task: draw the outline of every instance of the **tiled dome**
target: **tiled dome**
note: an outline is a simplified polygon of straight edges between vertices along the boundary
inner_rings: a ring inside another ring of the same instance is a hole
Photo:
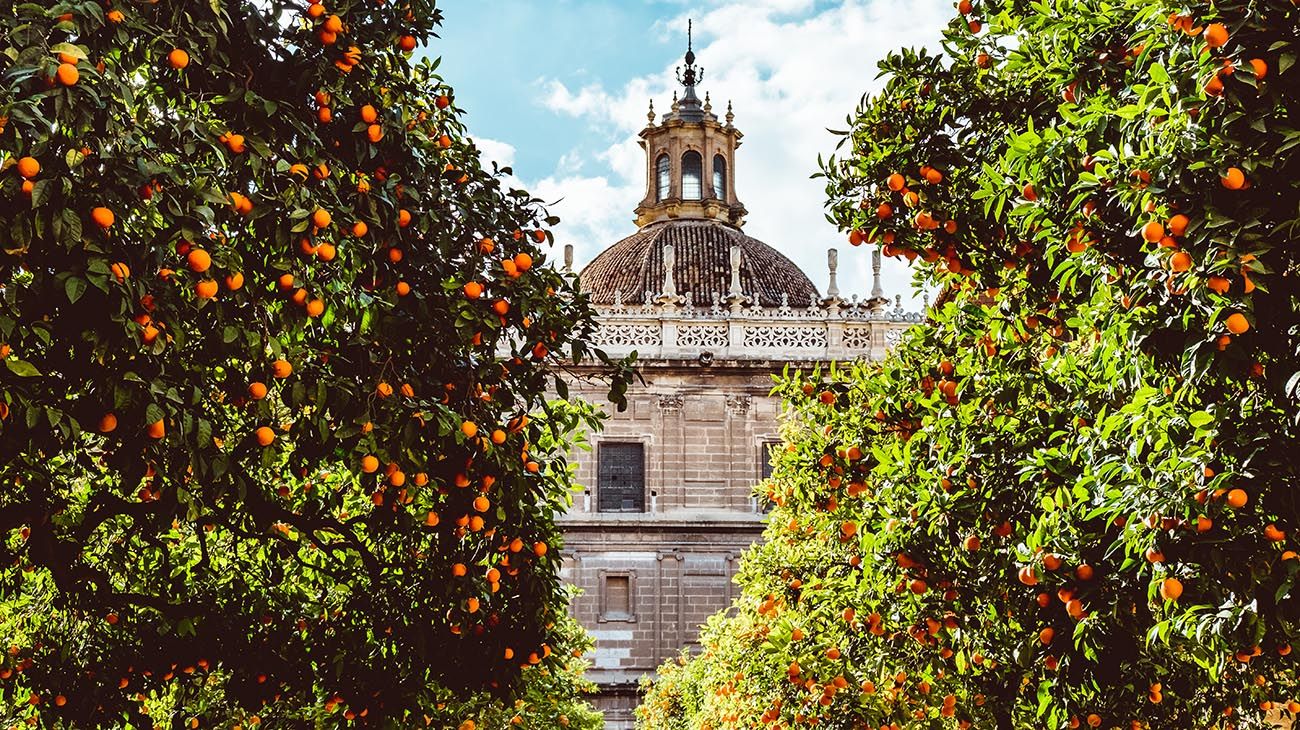
[[[673,244],[675,256],[673,275],[677,294],[690,297],[695,307],[707,307],[713,303],[715,295],[725,300],[731,284],[730,250],[734,244],[741,248],[740,284],[744,294],[764,306],[780,306],[787,295],[790,307],[803,308],[819,301],[820,296],[816,287],[797,265],[772,247],[741,232],[738,228],[714,220],[680,219],[653,223],[607,248],[582,270],[580,276],[581,287],[596,305],[613,305],[618,292],[623,304],[642,304],[646,291],[661,292],[664,276],[663,252],[665,244]]]

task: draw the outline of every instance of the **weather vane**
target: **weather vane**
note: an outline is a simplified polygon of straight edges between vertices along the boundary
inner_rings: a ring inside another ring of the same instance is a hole
[[[677,67],[677,77],[680,83],[687,87],[692,87],[703,80],[705,70],[701,67],[697,69],[694,64],[695,60],[695,54],[693,53],[692,32],[693,19],[688,19],[688,49],[685,56],[686,63],[684,73],[681,66]]]

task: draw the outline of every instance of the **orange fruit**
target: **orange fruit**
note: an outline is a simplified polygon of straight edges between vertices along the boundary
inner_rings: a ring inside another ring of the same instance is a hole
[[[1227,317],[1225,321],[1228,331],[1234,334],[1241,334],[1249,330],[1250,324],[1248,320],[1240,313],[1233,313]]]
[[[473,438],[477,435],[478,429],[476,423],[466,420],[461,425],[461,432],[468,438]]]
[[[212,261],[210,255],[205,251],[197,248],[190,251],[187,256],[187,265],[191,271],[198,273],[206,272],[210,268]]]
[[[474,509],[479,512],[486,512],[490,507],[490,502],[486,496],[479,496],[474,500],[473,505]]]
[[[150,438],[159,439],[165,435],[165,421],[161,419],[152,423],[147,426],[147,434]]]
[[[377,384],[376,393],[381,397],[388,397],[392,395],[393,391],[393,387],[387,382],[382,381]]]
[[[250,383],[247,390],[250,397],[255,400],[259,400],[265,397],[268,392],[268,388],[263,382],[254,382]]]
[[[483,293],[484,289],[483,285],[477,282],[472,281],[464,284],[463,291],[467,298],[472,299],[478,299]]]
[[[546,554],[548,550],[547,544],[541,541],[534,543],[533,550],[534,554],[540,557]]]
[[[110,270],[114,277],[119,282],[124,282],[130,275],[129,267],[124,263],[120,262],[116,262],[111,265]]]
[[[288,361],[281,359],[277,359],[272,364],[272,373],[274,377],[281,379],[289,377],[293,371],[293,367]]]
[[[1018,573],[1018,578],[1021,583],[1028,586],[1032,586],[1038,584],[1038,578],[1033,568],[1029,566],[1025,566],[1020,569]]]
[[[410,285],[403,281],[401,281],[396,284],[395,289],[396,293],[400,296],[405,296],[409,294],[411,289]]]
[[[964,541],[963,545],[966,550],[971,552],[978,551],[981,546],[981,542],[978,536],[970,535]]]
[[[318,317],[325,311],[325,303],[320,299],[313,299],[306,304],[306,314],[310,317]]]
[[[897,192],[902,190],[905,186],[905,179],[900,173],[892,173],[887,179],[886,183],[888,188],[892,191]]]
[[[277,280],[277,287],[284,292],[293,287],[294,283],[294,278],[292,274],[287,273],[281,275]]]
[[[316,255],[320,260],[328,262],[334,259],[336,255],[336,248],[333,244],[327,243],[323,243],[316,249]]]
[[[1221,177],[1221,184],[1227,189],[1234,190],[1238,190],[1245,186],[1245,177],[1243,171],[1236,167],[1229,167],[1225,173]]]
[[[353,235],[357,237],[364,237],[368,231],[368,225],[363,221],[358,221],[353,224],[351,231]]]
[[[1049,644],[1054,640],[1055,633],[1054,629],[1050,627],[1046,627],[1039,632],[1039,639],[1042,644]]]
[[[323,106],[318,109],[317,113],[318,121],[323,124],[329,124],[332,120],[332,112],[329,106]]]
[[[1181,237],[1185,233],[1186,229],[1190,222],[1189,218],[1185,215],[1181,214],[1177,214],[1170,218],[1168,226],[1169,231],[1172,235]]]
[[[367,104],[360,107],[360,117],[362,121],[368,124],[374,123],[377,118],[377,111],[374,106]]]
[[[1186,272],[1192,267],[1192,258],[1190,254],[1185,251],[1176,251],[1170,259],[1170,267],[1173,272]]]
[[[1248,62],[1257,78],[1264,78],[1268,72],[1268,66],[1267,62],[1259,58],[1252,58]]]
[[[1244,507],[1248,500],[1248,495],[1243,489],[1231,489],[1227,494],[1226,498],[1227,504],[1231,507],[1238,509]]]
[[[79,71],[76,65],[68,63],[62,63],[57,67],[56,74],[56,78],[59,83],[64,86],[71,86],[76,84],[79,79]]]
[[[218,291],[218,285],[215,280],[205,279],[196,283],[194,289],[197,297],[201,299],[210,299],[215,297]]]
[[[189,55],[185,50],[177,48],[171,51],[168,56],[168,61],[171,67],[178,70],[183,69],[188,66],[190,60]]]
[[[1170,577],[1163,580],[1159,589],[1159,593],[1162,598],[1167,601],[1176,601],[1183,594],[1183,585],[1178,579]]]
[[[360,464],[361,470],[366,473],[373,473],[377,471],[379,467],[379,461],[374,455],[367,455],[361,458]]]
[[[1144,225],[1142,229],[1142,238],[1149,243],[1155,243],[1160,241],[1165,235],[1165,230],[1163,225],[1157,221],[1151,221]]]
[[[1205,28],[1204,35],[1207,46],[1211,48],[1216,48],[1221,47],[1226,44],[1229,38],[1229,34],[1227,28],[1221,23],[1212,23]]]
[[[409,53],[415,49],[417,45],[417,40],[412,36],[408,35],[404,35],[399,38],[398,46],[401,51]]]
[[[106,14],[107,19],[114,24],[118,24],[124,21],[124,14],[118,10],[112,10]]]
[[[1229,290],[1231,285],[1229,279],[1219,276],[1210,276],[1207,280],[1206,287],[1219,294],[1226,294]]]
[[[398,223],[399,227],[406,227],[410,225],[412,218],[411,212],[401,208],[398,212]]]
[[[255,437],[260,446],[269,446],[275,439],[275,433],[270,427],[262,426],[255,430]]]
[[[97,207],[91,210],[92,220],[102,229],[106,229],[112,226],[115,221],[115,215],[111,209],[104,207]]]
[[[526,271],[530,269],[533,264],[533,260],[530,254],[522,252],[513,257],[513,262],[519,271]]]
[[[100,433],[110,433],[116,429],[118,422],[115,413],[110,411],[102,416],[98,424],[98,429]]]
[[[326,32],[337,34],[343,30],[343,24],[341,18],[337,15],[332,15],[327,18],[323,24],[323,27]]]
[[[330,213],[323,209],[317,209],[312,215],[312,219],[313,225],[317,228],[327,228],[331,223],[332,219]]]
[[[231,273],[224,278],[224,282],[227,288],[232,291],[240,290],[244,283],[244,277],[242,273],[238,272]]]
[[[39,163],[34,157],[23,157],[17,163],[16,168],[20,176],[26,179],[34,178],[39,172],[41,168]]]
[[[1093,568],[1089,565],[1083,564],[1076,569],[1075,574],[1078,579],[1082,581],[1087,581],[1093,578],[1095,573]]]

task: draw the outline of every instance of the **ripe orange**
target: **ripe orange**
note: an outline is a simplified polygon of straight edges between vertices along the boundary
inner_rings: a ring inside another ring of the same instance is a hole
[[[1082,564],[1076,569],[1075,574],[1080,581],[1086,581],[1091,580],[1094,576],[1094,570],[1090,565]]]
[[[206,251],[196,248],[187,253],[187,265],[191,271],[198,273],[206,272],[210,268],[212,261],[210,256]]]
[[[474,422],[466,420],[462,423],[460,428],[465,437],[470,438],[474,438],[477,434],[478,430],[477,426]]]
[[[1221,47],[1226,44],[1229,38],[1229,34],[1227,28],[1221,23],[1212,23],[1206,27],[1204,34],[1205,40],[1208,47],[1213,48]]]
[[[236,291],[243,287],[244,281],[244,277],[242,273],[238,272],[231,273],[224,278],[224,282],[227,288],[232,291]]]
[[[1183,594],[1183,585],[1178,579],[1170,577],[1163,580],[1159,589],[1159,593],[1162,598],[1167,601],[1176,601]]]
[[[1039,639],[1042,644],[1049,644],[1054,640],[1055,633],[1054,629],[1050,627],[1046,627],[1039,632]]]
[[[358,221],[353,224],[351,230],[353,235],[357,237],[364,237],[368,231],[368,225],[363,221]]]
[[[365,473],[375,473],[379,468],[379,461],[374,455],[365,455],[360,462],[360,468]]]
[[[325,304],[322,299],[313,299],[306,304],[306,314],[310,317],[318,317],[325,311]]]
[[[79,79],[79,71],[76,65],[68,63],[62,63],[57,67],[56,74],[56,78],[59,83],[64,86],[71,86],[76,84]]]
[[[110,411],[102,416],[98,424],[98,429],[100,433],[110,433],[116,429],[118,422],[115,413]]]
[[[177,48],[171,51],[168,56],[168,61],[171,67],[178,70],[183,69],[188,66],[190,60],[189,55],[185,50]]]
[[[400,281],[396,284],[395,289],[396,293],[400,296],[405,296],[409,294],[411,289],[410,285],[404,281]]]
[[[391,396],[394,391],[393,387],[389,383],[382,381],[376,385],[376,393],[381,397],[385,398]]]
[[[312,216],[313,225],[317,228],[327,228],[331,223],[332,219],[330,213],[323,209],[317,209]]]
[[[885,219],[891,217],[893,213],[893,210],[891,205],[887,203],[881,203],[876,210],[876,214],[878,218]]]
[[[401,208],[398,212],[398,223],[399,227],[406,227],[410,225],[412,218],[412,214],[407,210]]]
[[[286,291],[294,286],[294,278],[292,274],[287,273],[281,275],[277,280],[277,287],[282,291]]]
[[[293,371],[293,367],[288,361],[281,359],[277,359],[272,364],[272,373],[274,377],[281,379],[289,377]]]
[[[165,421],[161,419],[152,423],[147,426],[147,434],[150,438],[159,439],[165,435]]]
[[[474,499],[473,505],[474,509],[479,512],[486,512],[490,507],[490,502],[486,496],[480,496]]]
[[[122,262],[116,262],[110,266],[110,270],[114,277],[119,282],[124,282],[130,275],[130,271],[128,266]]]
[[[267,395],[268,389],[264,383],[255,381],[249,384],[248,389],[248,393],[251,398],[255,400],[259,400],[263,398]]]
[[[197,297],[201,299],[210,299],[215,297],[218,291],[218,285],[215,280],[205,279],[196,283],[194,289]]]
[[[1231,284],[1227,278],[1220,276],[1209,276],[1206,283],[1207,288],[1219,294],[1225,294],[1229,291]]]
[[[1227,494],[1226,501],[1229,506],[1238,509],[1244,507],[1248,500],[1248,494],[1243,490],[1238,488],[1230,490]]]
[[[548,547],[546,543],[540,541],[533,544],[533,551],[536,556],[542,556],[547,553]]]
[[[106,229],[112,226],[115,221],[115,215],[111,209],[104,207],[97,207],[91,210],[92,220],[102,229]]]
[[[1241,334],[1249,330],[1250,324],[1248,320],[1240,313],[1233,313],[1227,317],[1225,321],[1228,331],[1234,334]]]
[[[1177,251],[1170,257],[1170,267],[1173,272],[1186,272],[1192,267],[1192,258],[1190,254],[1185,251]]]
[[[1034,570],[1031,566],[1025,566],[1020,569],[1018,573],[1018,578],[1021,583],[1028,586],[1032,586],[1038,584],[1038,578]]]
[[[401,51],[409,53],[415,49],[417,45],[417,40],[412,36],[408,35],[404,35],[399,38],[398,46]]]
[[[526,271],[530,269],[533,264],[533,260],[530,254],[522,252],[513,257],[513,262],[519,271]]]
[[[321,260],[326,262],[331,261],[336,257],[336,248],[333,244],[327,243],[322,243],[316,250],[316,256]]]
[[[1229,167],[1221,178],[1221,183],[1226,189],[1233,190],[1238,190],[1245,186],[1245,177],[1243,171],[1236,167]]]
[[[383,128],[377,124],[370,124],[367,128],[367,137],[371,143],[378,143],[383,137]]]
[[[904,177],[898,173],[892,173],[887,179],[886,183],[888,188],[892,191],[897,192],[902,190],[905,186],[906,182]]]
[[[1142,233],[1143,239],[1149,243],[1157,243],[1165,236],[1165,230],[1163,225],[1157,221],[1151,221],[1144,225],[1142,229]]]
[[[1260,78],[1264,78],[1268,72],[1268,66],[1267,62],[1259,58],[1251,58],[1249,63],[1257,79]]]
[[[1178,214],[1170,218],[1168,226],[1169,232],[1174,236],[1183,236],[1190,221],[1186,215]]]
[[[115,24],[119,24],[124,21],[125,15],[119,10],[112,10],[106,14],[106,18],[111,22]]]
[[[974,552],[979,550],[981,546],[981,542],[979,536],[971,535],[965,539],[963,544],[965,549],[968,551]]]
[[[374,106],[367,104],[360,107],[360,117],[362,121],[368,124],[374,123],[377,118],[377,111]]]
[[[275,434],[273,430],[266,426],[261,426],[255,430],[255,436],[258,444],[265,447],[271,444],[275,439]]]
[[[483,293],[484,289],[483,285],[477,282],[472,281],[464,284],[463,291],[467,298],[472,299],[479,299]]]
[[[34,157],[23,157],[17,163],[16,168],[20,176],[26,179],[34,178],[40,171],[40,164]]]

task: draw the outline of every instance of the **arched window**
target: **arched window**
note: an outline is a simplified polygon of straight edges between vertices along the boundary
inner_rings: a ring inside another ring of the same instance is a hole
[[[699,200],[702,196],[702,159],[700,153],[693,151],[687,151],[682,158],[682,188],[681,197],[685,200]]]
[[[715,155],[713,160],[712,173],[713,196],[720,200],[726,200],[726,161],[722,155]]]
[[[670,181],[670,158],[666,155],[661,155],[656,162],[656,202],[662,201],[669,195]]]

